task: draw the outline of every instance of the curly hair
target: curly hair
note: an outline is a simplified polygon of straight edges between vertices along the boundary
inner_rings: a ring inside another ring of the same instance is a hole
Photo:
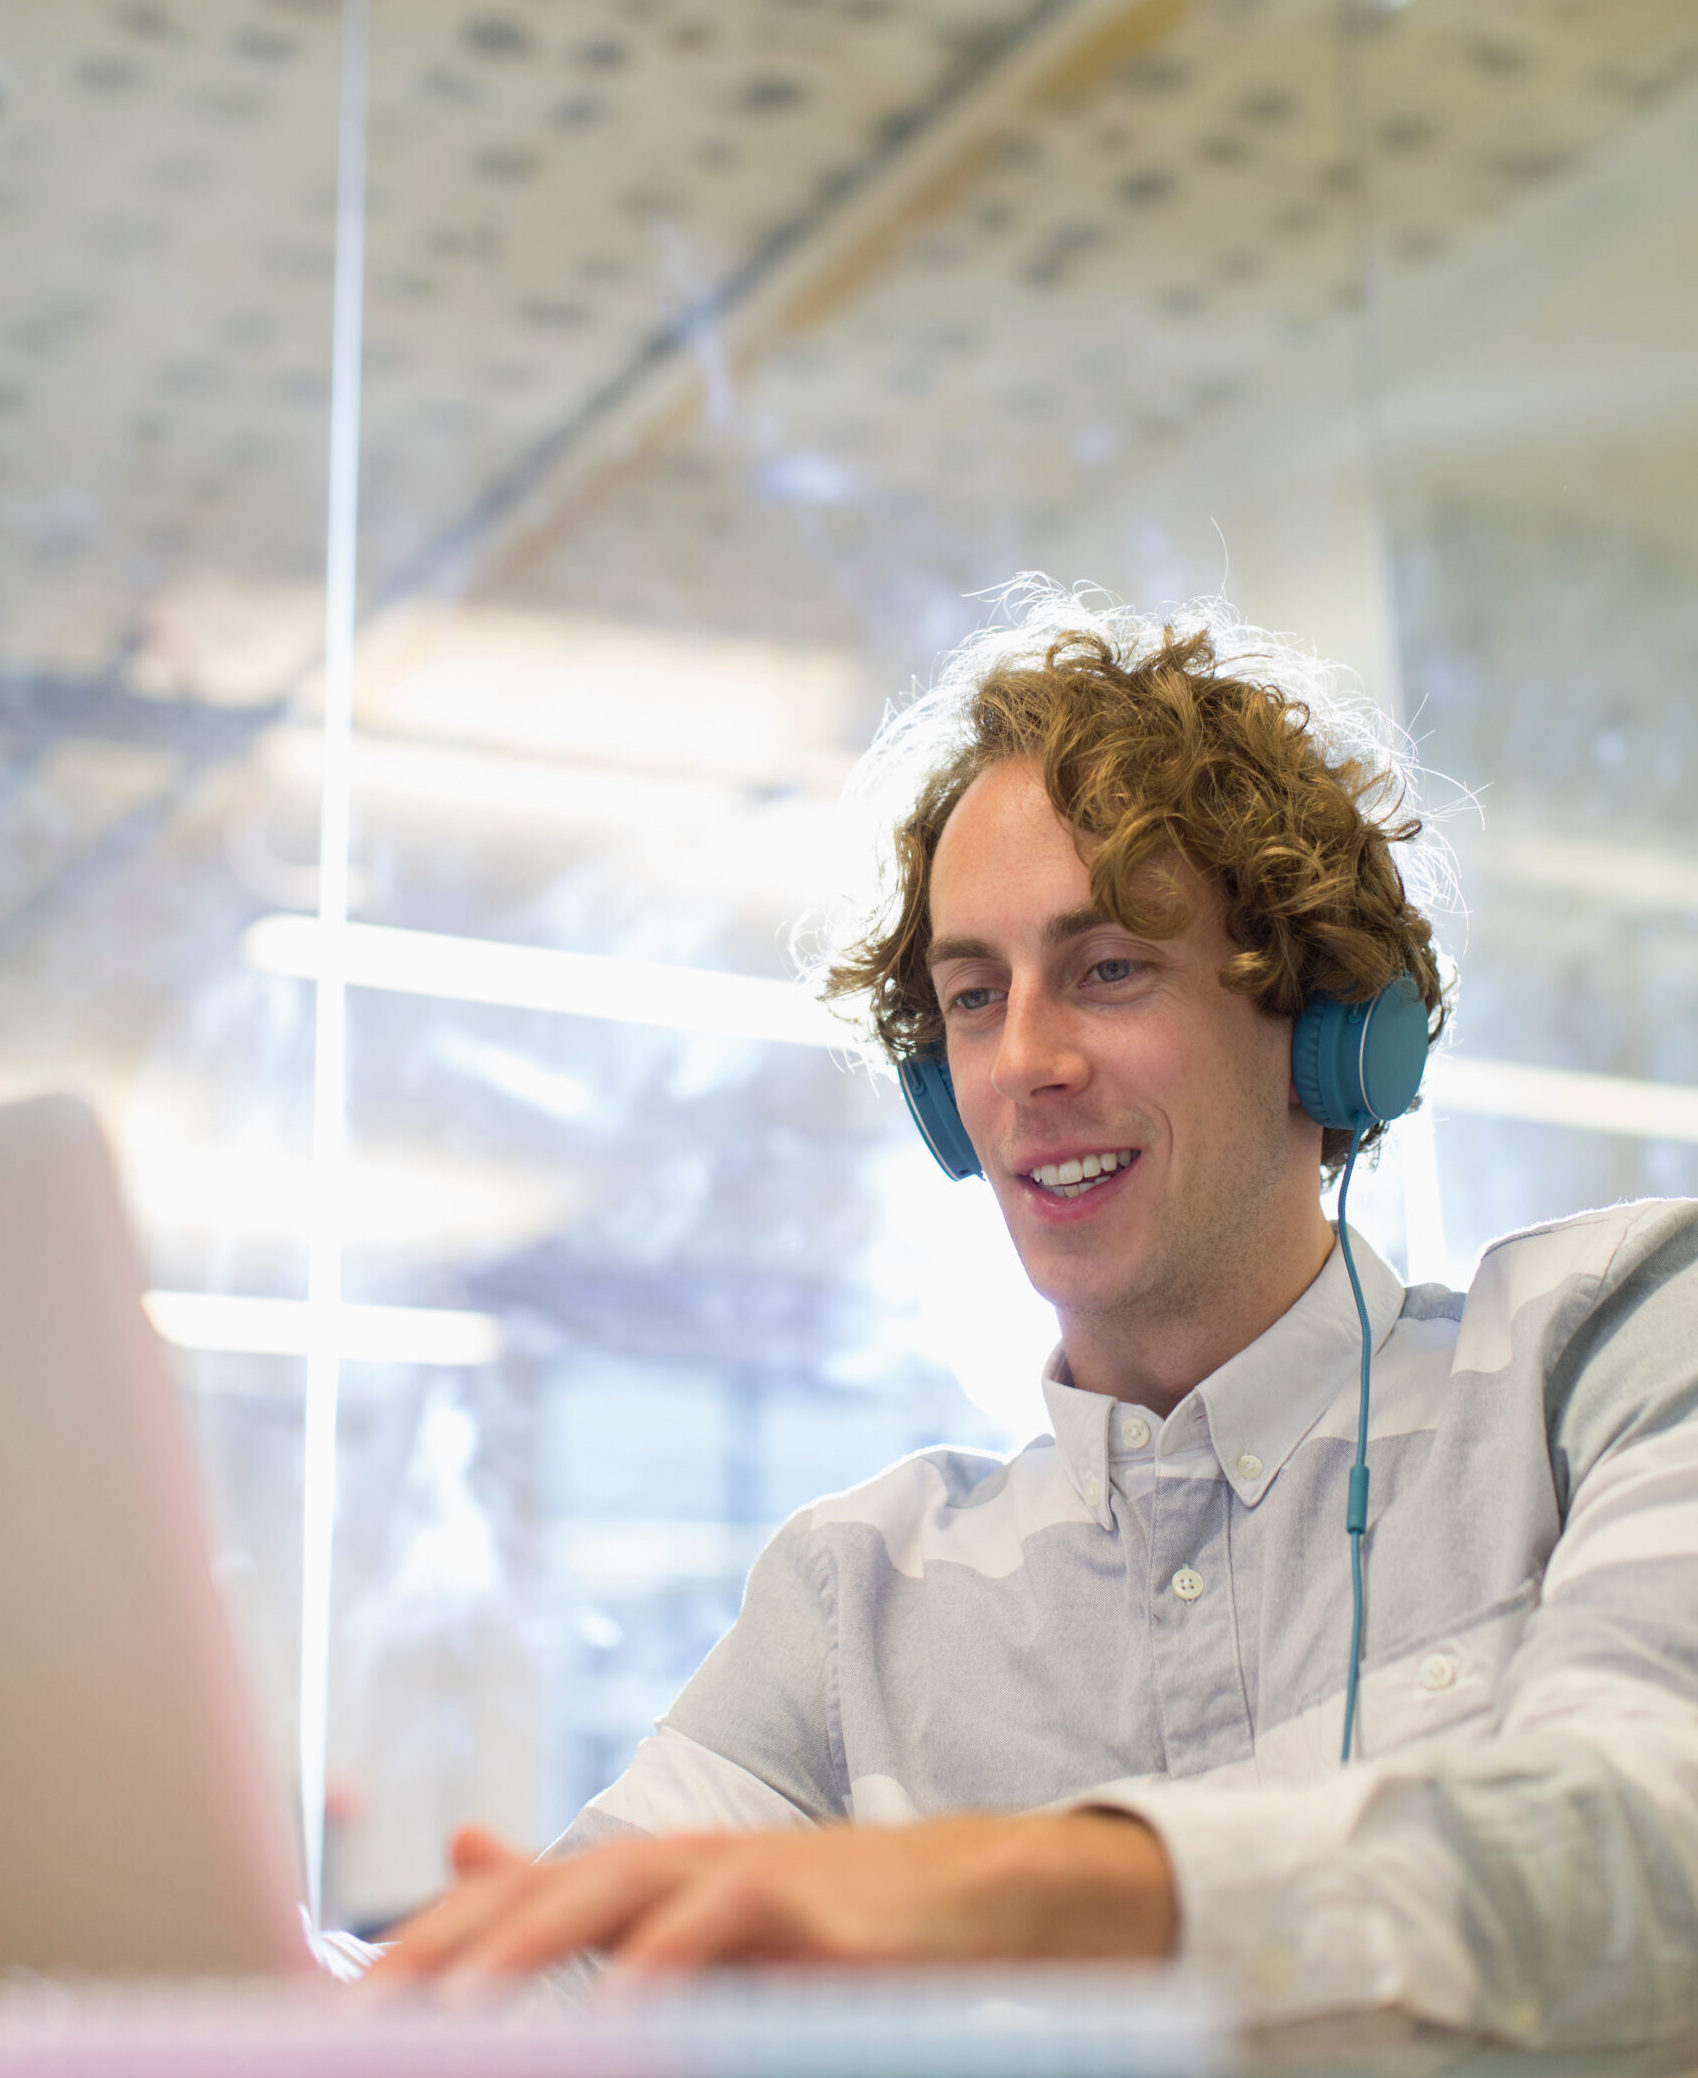
[[[1318,991],[1348,1002],[1369,1000],[1407,969],[1420,989],[1435,1040],[1449,1013],[1427,919],[1411,901],[1392,846],[1411,847],[1423,827],[1409,807],[1411,775],[1377,709],[1339,696],[1331,668],[1239,620],[1213,600],[1158,621],[1116,606],[1094,610],[1039,579],[1022,579],[1003,596],[1019,614],[1014,626],[983,629],[952,656],[931,693],[886,718],[854,789],[882,817],[880,895],[814,966],[825,999],[862,998],[869,1035],[895,1061],[939,1045],[944,1023],[927,964],[930,872],[943,825],[978,774],[1009,759],[1033,761],[1057,814],[1077,832],[1095,906],[1139,936],[1166,938],[1186,928],[1189,908],[1163,862],[1182,857],[1217,895],[1235,952],[1219,978],[1273,1016],[1295,1016]],[[1323,1131],[1322,1169],[1333,1174],[1349,1150],[1349,1132]],[[1431,871],[1432,853],[1406,851],[1406,860]]]

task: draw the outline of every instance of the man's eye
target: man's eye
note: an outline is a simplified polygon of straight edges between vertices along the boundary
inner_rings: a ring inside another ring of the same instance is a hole
[[[950,1008],[970,1012],[982,1007],[990,1000],[992,991],[984,986],[961,990],[952,997]]]
[[[1131,978],[1139,963],[1128,957],[1120,956],[1105,959],[1096,963],[1091,971],[1096,978],[1107,983],[1112,983]]]

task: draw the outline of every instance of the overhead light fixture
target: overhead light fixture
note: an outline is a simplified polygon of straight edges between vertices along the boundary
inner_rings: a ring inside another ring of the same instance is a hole
[[[851,1050],[852,1032],[794,983],[663,963],[578,953],[352,922],[344,929],[343,979],[351,986],[660,1026],[668,1029]],[[1698,1088],[1441,1053],[1429,1066],[1426,1088],[1436,1105],[1446,1111],[1510,1118],[1571,1129],[1698,1143]],[[319,975],[324,939],[316,917],[277,913],[253,924],[241,938],[242,957],[259,971],[309,979]]]
[[[481,1368],[498,1360],[505,1344],[498,1318],[477,1312],[342,1302],[334,1311],[336,1352],[343,1361]],[[161,1339],[182,1349],[230,1354],[306,1356],[312,1352],[312,1308],[303,1300],[153,1290],[144,1295],[144,1308]]]
[[[1491,876],[1587,902],[1657,914],[1698,914],[1698,865],[1684,854],[1524,829],[1495,828],[1476,854],[1482,870]]]
[[[1626,1136],[1698,1143],[1698,1087],[1564,1070],[1494,1060],[1440,1055],[1429,1066],[1426,1086],[1439,1109]]]
[[[348,923],[342,930],[341,976],[349,986],[652,1025],[682,1031],[842,1049],[852,1046],[850,1031],[794,983],[657,962],[556,950],[393,927]],[[315,980],[325,968],[325,934],[314,916],[279,914],[260,919],[243,934],[240,953],[249,966],[263,972]]]

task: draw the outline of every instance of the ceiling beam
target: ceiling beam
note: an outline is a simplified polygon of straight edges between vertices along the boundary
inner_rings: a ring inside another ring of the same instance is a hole
[[[923,106],[887,127],[867,157],[830,180],[807,206],[778,226],[734,270],[643,343],[630,360],[563,421],[540,437],[452,523],[382,582],[371,606],[377,611],[423,589],[502,583],[569,531],[607,486],[695,421],[706,399],[705,348],[735,373],[746,372],[779,338],[827,318],[882,273],[917,230],[949,208],[980,172],[998,146],[1033,110],[1075,104],[1164,37],[1189,9],[1193,0],[1036,0],[999,35],[972,49]]]

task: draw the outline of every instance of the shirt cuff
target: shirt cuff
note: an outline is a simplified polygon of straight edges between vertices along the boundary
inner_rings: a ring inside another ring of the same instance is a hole
[[[1448,2027],[1467,2027],[1472,1972],[1459,1944],[1455,1869],[1428,1825],[1396,1826],[1367,1846],[1359,1836],[1369,1807],[1401,1802],[1403,1793],[1378,1769],[1358,1765],[1316,1785],[1227,1787],[1202,1782],[1111,1782],[1075,1804],[1124,1811],[1148,1824],[1169,1856],[1180,1919],[1177,1956],[1228,1992],[1244,2022],[1257,2025],[1399,2005]]]

